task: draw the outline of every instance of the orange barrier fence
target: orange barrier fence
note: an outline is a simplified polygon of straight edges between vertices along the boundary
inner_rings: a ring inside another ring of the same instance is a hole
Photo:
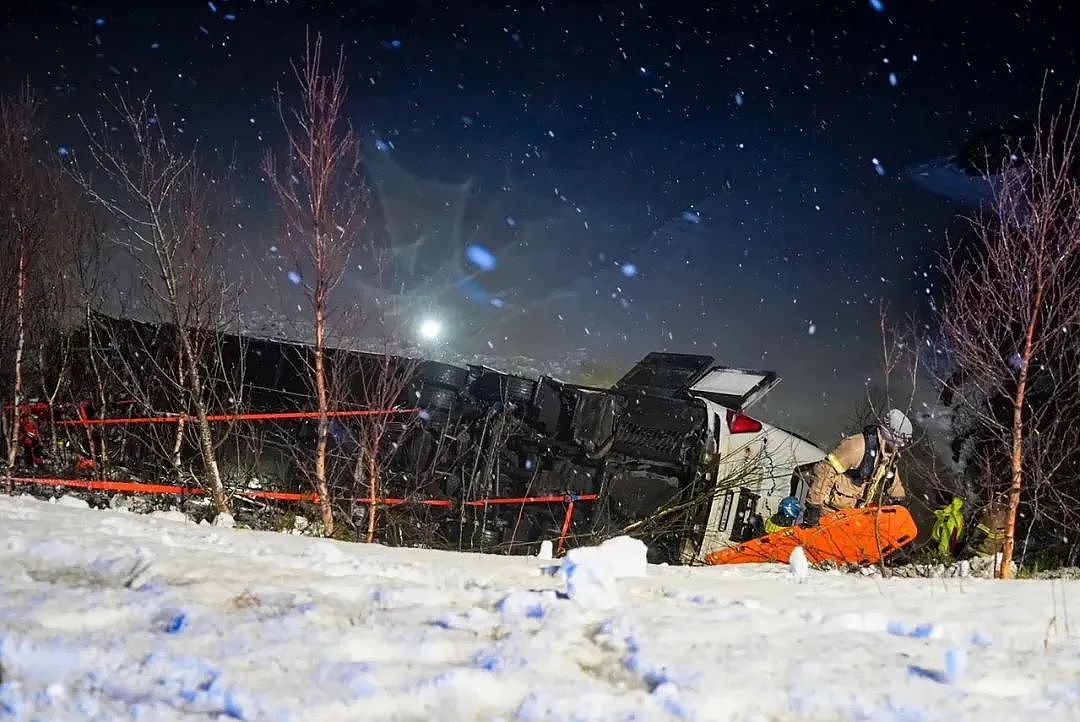
[[[460,502],[448,499],[381,498],[373,500],[367,497],[357,497],[355,501],[362,504],[385,506],[397,506],[412,505],[449,508],[457,506],[478,507],[511,505],[566,503],[566,510],[557,548],[560,554],[564,552],[577,502],[595,502],[598,498],[597,494],[555,495],[528,497],[494,498],[471,500]],[[20,477],[10,476],[3,479],[11,483],[31,484],[45,486],[57,486],[95,491],[109,491],[148,494],[204,496],[206,492],[203,488],[129,481],[68,479],[40,477]],[[237,497],[259,500],[302,502],[318,502],[318,496],[313,493],[279,492],[259,490],[242,490],[233,493]]]

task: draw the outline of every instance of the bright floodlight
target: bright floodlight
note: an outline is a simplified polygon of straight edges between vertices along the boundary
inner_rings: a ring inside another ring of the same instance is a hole
[[[420,323],[419,332],[421,338],[427,341],[435,341],[442,335],[442,325],[439,320],[432,318],[427,318]]]

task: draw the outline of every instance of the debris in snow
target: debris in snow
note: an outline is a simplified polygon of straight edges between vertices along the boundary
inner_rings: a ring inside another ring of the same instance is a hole
[[[937,682],[942,684],[955,685],[963,680],[967,667],[967,652],[961,647],[951,647],[944,653],[944,670],[936,670],[914,665],[908,668],[910,674]]]
[[[619,604],[615,581],[620,578],[645,576],[647,567],[647,547],[642,541],[625,536],[604,541],[598,546],[576,548],[567,553],[562,565],[562,572],[566,580],[568,597],[586,606],[601,608],[608,608]]]
[[[186,615],[181,612],[169,619],[163,626],[162,631],[168,634],[177,634],[186,629],[188,623]]]
[[[789,570],[792,576],[800,580],[805,580],[809,575],[809,563],[804,550],[802,546],[796,546],[792,551],[789,560]]]

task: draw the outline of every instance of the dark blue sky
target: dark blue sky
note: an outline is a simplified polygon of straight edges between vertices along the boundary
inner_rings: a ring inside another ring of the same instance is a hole
[[[352,85],[350,117],[365,139],[381,231],[399,250],[393,279],[384,289],[406,328],[428,313],[443,318],[452,350],[553,360],[582,347],[599,365],[627,363],[650,349],[712,353],[728,364],[775,369],[788,380],[770,401],[770,413],[808,431],[823,417],[829,430],[849,413],[878,359],[877,308],[884,302],[895,316],[924,310],[932,261],[959,208],[913,184],[906,168],[949,152],[971,134],[1032,111],[1045,73],[1052,93],[1061,97],[1077,82],[1078,11],[1059,2],[931,2],[615,2],[561,3],[309,2],[216,0],[207,2],[7,3],[0,33],[6,85],[27,74],[47,99],[54,117],[48,138],[78,151],[81,139],[73,114],[94,112],[114,85],[155,93],[162,116],[207,150],[238,157],[236,264],[254,278],[282,281],[285,268],[273,252],[276,214],[257,172],[259,153],[280,140],[271,94],[277,82],[291,88],[288,63],[302,48],[305,25],[345,48]],[[260,280],[252,285],[252,304],[295,308],[288,283],[270,292]],[[497,266],[487,272],[469,264],[465,250],[472,244],[492,252]],[[364,292],[362,272],[347,279],[346,293]]]

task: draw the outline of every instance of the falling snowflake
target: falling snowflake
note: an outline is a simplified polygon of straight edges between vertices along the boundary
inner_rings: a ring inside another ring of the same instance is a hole
[[[623,275],[629,278],[635,277],[638,272],[637,266],[632,263],[625,263],[621,265],[620,269]]]
[[[497,259],[494,253],[493,253],[482,245],[472,244],[466,247],[465,255],[468,261],[476,267],[484,271],[489,271],[494,269],[497,264]]]
[[[734,96],[734,100],[736,105],[741,107],[744,103],[744,97],[742,92],[736,92]]]
[[[889,72],[888,78],[890,85],[894,87],[898,85],[899,80],[897,74],[894,72]]]
[[[872,163],[874,166],[875,170],[879,176],[885,176],[885,170],[878,158],[874,157],[876,158],[872,158]]]
[[[871,8],[880,13],[885,11],[885,6],[883,0],[868,0]]]
[[[300,285],[302,280],[300,274],[295,271],[289,271],[287,274],[288,279],[292,284],[296,285]]]

